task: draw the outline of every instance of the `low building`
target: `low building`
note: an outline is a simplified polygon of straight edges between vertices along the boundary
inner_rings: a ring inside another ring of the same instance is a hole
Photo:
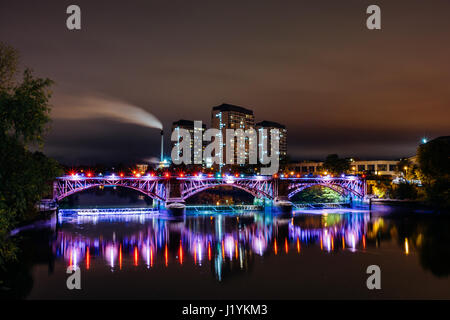
[[[398,176],[398,167],[397,169],[398,160],[356,160],[352,158],[348,160],[350,160],[350,170],[346,173],[353,174],[371,174],[383,176]],[[312,174],[316,175],[321,174],[326,174],[326,172],[323,168],[323,161],[304,161],[296,163],[289,165],[290,169],[296,172],[303,174]]]
[[[289,170],[295,171],[296,173],[307,174],[322,174],[323,172],[322,168],[323,162],[319,161],[301,161],[303,162],[293,163],[289,165]]]
[[[142,174],[143,174],[147,171],[149,166],[147,165],[149,164],[136,164],[137,173],[138,172]]]
[[[384,176],[394,176],[398,175],[398,160],[355,160],[351,159],[350,164],[350,172],[356,174],[362,174],[366,173]]]

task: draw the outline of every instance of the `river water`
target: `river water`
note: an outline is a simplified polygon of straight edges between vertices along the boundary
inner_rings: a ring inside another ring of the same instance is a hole
[[[214,299],[367,299],[450,298],[450,219],[426,213],[397,213],[385,207],[374,207],[372,211],[346,209],[297,211],[292,218],[284,219],[262,212],[240,214],[232,213],[188,213],[184,218],[176,219],[157,213],[132,215],[98,216],[59,216],[57,225],[36,228],[20,232],[14,239],[19,247],[17,266],[9,268],[2,296],[12,298],[41,299]],[[366,271],[369,265],[378,265],[381,271],[381,290],[369,290],[365,282],[369,276]],[[81,290],[68,290],[66,283],[69,275],[66,269],[72,265],[80,268]]]

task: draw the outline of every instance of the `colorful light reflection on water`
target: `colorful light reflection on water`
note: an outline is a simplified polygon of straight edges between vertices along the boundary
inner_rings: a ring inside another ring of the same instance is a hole
[[[213,260],[214,272],[218,280],[222,279],[222,268],[225,263],[236,263],[242,270],[253,256],[279,255],[281,246],[283,255],[302,254],[301,248],[317,246],[325,253],[333,253],[344,250],[365,250],[366,242],[375,242],[374,237],[366,234],[370,219],[369,214],[329,214],[321,218],[314,216],[302,215],[289,219],[282,219],[261,213],[253,213],[236,217],[232,215],[216,215],[186,216],[180,221],[167,217],[146,215],[126,216],[80,216],[60,218],[60,226],[58,230],[55,251],[55,257],[65,259],[67,266],[84,266],[89,271],[107,265],[113,273],[126,267],[137,267],[144,266],[149,269],[161,265],[166,267],[174,263],[181,265],[190,263],[201,267]],[[380,222],[371,225],[378,226]]]
[[[78,216],[62,216],[56,229],[47,228],[21,233],[18,238],[23,239],[23,254],[16,265],[9,269],[11,281],[33,280],[25,286],[11,282],[10,287],[27,288],[20,296],[32,298],[95,298],[202,298],[206,299],[237,298],[367,298],[376,297],[365,286],[367,265],[380,265],[383,273],[383,298],[407,297],[414,298],[450,298],[450,238],[450,218],[408,215],[396,216],[356,211],[334,213],[328,210],[323,212],[296,212],[293,217],[286,219],[260,212],[241,214],[199,214],[177,219],[162,215]],[[83,279],[83,292],[79,294],[65,289],[68,266],[79,266]]]

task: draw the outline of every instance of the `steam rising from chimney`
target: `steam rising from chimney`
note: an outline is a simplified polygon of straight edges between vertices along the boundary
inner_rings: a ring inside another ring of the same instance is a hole
[[[53,117],[57,119],[80,119],[78,120],[97,118],[112,118],[121,122],[139,125],[151,128],[162,129],[163,127],[161,122],[151,113],[139,107],[116,99],[89,95],[91,96],[69,97],[64,97],[63,108],[54,108],[52,114]]]

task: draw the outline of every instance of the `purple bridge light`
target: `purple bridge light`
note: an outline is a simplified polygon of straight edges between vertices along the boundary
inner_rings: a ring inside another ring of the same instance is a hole
[[[138,191],[161,203],[181,202],[198,193],[211,188],[221,186],[231,186],[245,191],[260,199],[273,200],[282,198],[288,200],[303,190],[316,185],[327,187],[344,196],[351,196],[357,199],[363,199],[366,193],[365,181],[358,177],[317,177],[309,178],[285,177],[277,178],[269,176],[247,176],[243,177],[229,176],[212,177],[203,175],[199,176],[164,177],[150,175],[134,177],[113,175],[94,177],[79,176],[73,175],[60,177],[55,180],[53,186],[53,200],[59,201],[70,195],[98,186],[114,186],[128,188]]]

